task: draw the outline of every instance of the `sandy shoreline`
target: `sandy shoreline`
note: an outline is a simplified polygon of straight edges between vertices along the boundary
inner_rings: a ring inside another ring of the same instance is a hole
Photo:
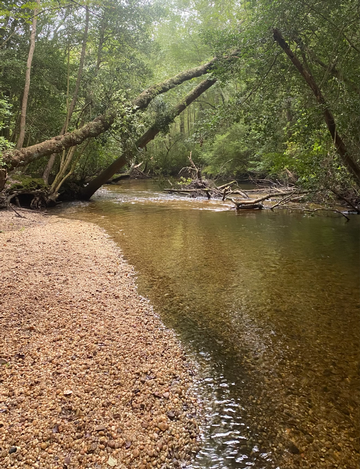
[[[26,218],[18,218],[13,211],[0,211],[1,278],[0,309],[0,467],[5,468],[153,468],[174,468],[185,464],[196,450],[198,433],[196,400],[190,392],[192,370],[174,334],[163,326],[147,302],[138,295],[133,277],[133,270],[124,260],[119,249],[98,226],[79,221],[67,220],[28,211],[20,211]]]

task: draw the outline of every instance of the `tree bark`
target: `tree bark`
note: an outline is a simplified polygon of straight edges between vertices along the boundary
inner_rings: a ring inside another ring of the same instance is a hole
[[[212,86],[216,83],[216,78],[204,80],[197,86],[179,103],[169,112],[162,122],[166,126],[173,122],[175,118],[179,115],[195,100]],[[147,130],[139,140],[137,145],[139,148],[143,148],[160,132],[161,128],[155,123],[152,127]]]
[[[17,149],[21,149],[23,146],[25,135],[26,124],[27,108],[28,99],[30,87],[31,71],[32,62],[35,48],[36,31],[37,21],[37,15],[39,10],[40,4],[40,0],[37,0],[37,6],[34,10],[34,13],[32,23],[30,39],[30,47],[28,56],[27,60],[24,90],[21,111],[20,126],[19,133],[19,137],[16,146]]]
[[[76,84],[71,103],[67,111],[67,115],[62,129],[60,135],[63,135],[67,131],[70,120],[74,110],[77,99],[80,86],[85,58],[86,47],[87,43],[89,22],[89,10],[90,9],[86,8],[86,13],[85,26],[81,53],[79,66]],[[55,163],[56,153],[53,153],[50,157],[47,165],[44,171],[43,178],[45,184],[48,184],[49,177],[54,164]]]
[[[217,79],[206,79],[197,86],[179,103],[172,109],[162,121],[162,125],[161,127],[156,123],[147,130],[138,140],[136,146],[138,148],[143,148],[160,132],[162,127],[168,125],[173,122],[175,118],[195,100],[215,83]],[[128,152],[127,154],[123,154],[116,160],[98,176],[94,179],[81,191],[81,199],[90,199],[92,195],[127,163],[132,154]]]
[[[19,166],[24,166],[35,160],[53,153],[58,153],[70,147],[81,143],[88,138],[95,137],[103,133],[111,127],[117,116],[117,111],[110,110],[106,113],[99,116],[89,123],[79,129],[57,136],[38,144],[23,149],[9,150],[3,152],[2,156],[7,169],[11,170]],[[183,72],[157,85],[151,87],[144,91],[132,102],[133,112],[145,109],[154,98],[160,94],[164,93],[184,82],[203,75],[211,71],[219,59],[215,58],[205,64]],[[230,56],[226,60],[233,59],[235,56]]]
[[[295,54],[292,51],[286,42],[278,29],[273,29],[274,40],[276,41],[285,52],[297,69],[313,92],[317,101],[322,107],[325,121],[330,134],[333,140],[334,145],[344,164],[347,169],[354,178],[358,186],[360,186],[360,166],[349,153],[343,140],[337,131],[336,123],[333,115],[329,108],[323,95],[314,78],[310,72],[306,70]]]

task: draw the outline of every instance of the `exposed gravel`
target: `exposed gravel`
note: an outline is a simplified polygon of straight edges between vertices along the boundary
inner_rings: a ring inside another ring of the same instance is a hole
[[[144,468],[174,468],[186,463],[197,448],[197,402],[191,391],[192,368],[173,333],[165,328],[147,301],[137,294],[132,267],[127,264],[118,248],[99,227],[81,221],[67,220],[28,211],[20,211],[26,218],[18,218],[13,211],[0,213],[1,276],[0,309],[0,468],[7,468]]]

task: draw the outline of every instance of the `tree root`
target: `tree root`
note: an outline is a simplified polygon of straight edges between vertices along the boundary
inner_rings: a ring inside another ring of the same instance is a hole
[[[27,189],[21,190],[13,190],[9,189],[2,192],[0,200],[0,207],[5,208],[10,208],[16,212],[14,205],[18,207],[27,208],[34,210],[39,210],[44,208],[48,206],[54,205],[54,201],[52,200],[51,195],[48,189],[44,188],[45,189],[37,189],[31,190]],[[22,215],[16,214],[20,217]]]

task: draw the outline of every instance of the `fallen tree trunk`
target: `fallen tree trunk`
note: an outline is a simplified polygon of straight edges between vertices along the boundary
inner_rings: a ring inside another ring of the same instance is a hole
[[[131,176],[131,174],[129,173],[125,173],[113,178],[106,182],[106,184],[111,185],[111,184],[115,184],[120,181],[125,179],[129,179]]]
[[[122,155],[99,175],[88,184],[85,188],[81,190],[80,198],[84,199],[88,199],[104,184],[125,165],[133,154],[129,151],[127,153]],[[197,86],[176,106],[162,119],[162,125],[168,125],[173,122],[176,117],[188,106],[216,82],[216,79],[206,79]],[[148,129],[137,142],[136,147],[139,148],[143,148],[160,132],[162,127],[156,123]]]
[[[256,199],[237,200],[236,201],[232,198],[228,197],[226,199],[231,201],[235,204],[238,205],[248,205],[257,204],[263,201],[264,201],[270,197],[271,197],[271,193]]]
[[[290,197],[294,197],[296,195],[304,194],[309,191],[300,191],[291,190],[293,191],[280,192],[276,192],[276,194],[267,193],[267,194],[256,199],[236,200],[230,197],[226,197],[226,200],[229,200],[235,204],[237,209],[250,208],[248,207],[255,208],[263,208],[262,202],[274,196],[279,197],[285,197],[285,199]],[[278,202],[271,208],[275,208],[280,203]]]
[[[251,201],[252,200],[241,201],[237,201],[234,199],[230,197],[226,197],[226,200],[230,200],[235,206],[236,210],[247,209],[263,209],[263,205],[259,202],[266,199],[255,200]]]
[[[9,150],[2,152],[2,158],[4,163],[9,170],[13,169],[19,166],[24,166],[37,159],[55,153],[59,153],[64,150],[73,146],[81,144],[85,140],[92,137],[96,137],[109,129],[113,124],[119,113],[115,110],[109,110],[104,114],[99,116],[79,129],[57,136],[38,144],[26,148]],[[169,79],[159,84],[150,87],[139,95],[129,106],[132,112],[145,109],[155,97],[168,91],[185,82],[208,73],[220,59],[215,58],[205,64],[180,73]],[[227,60],[234,59],[235,54],[224,59]],[[125,115],[127,111],[122,111]]]

